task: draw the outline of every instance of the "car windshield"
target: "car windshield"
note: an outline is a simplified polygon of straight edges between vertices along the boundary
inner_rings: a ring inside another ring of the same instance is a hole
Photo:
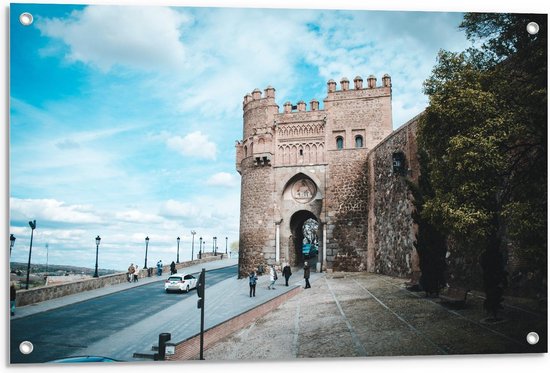
[[[172,276],[174,277],[169,277],[169,279],[167,280],[172,281],[180,281],[183,279],[179,276]]]

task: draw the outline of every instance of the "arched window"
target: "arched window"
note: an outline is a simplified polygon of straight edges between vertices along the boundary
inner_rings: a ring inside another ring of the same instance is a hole
[[[246,145],[245,147],[244,145],[244,156],[246,159],[247,155],[247,150],[248,150]]]
[[[336,139],[336,145],[338,150],[343,149],[344,145],[344,141],[343,137],[339,136]]]
[[[362,148],[363,146],[363,137],[361,135],[357,135],[355,138],[355,147],[358,148]]]

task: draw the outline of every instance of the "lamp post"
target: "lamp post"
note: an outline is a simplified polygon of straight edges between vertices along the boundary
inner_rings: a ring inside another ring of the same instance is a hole
[[[93,277],[99,277],[98,274],[98,250],[100,242],[101,239],[99,235],[95,238],[96,246],[96,256],[95,267],[95,271]]]
[[[177,263],[179,263],[179,249],[180,241],[180,237],[177,237]]]
[[[202,251],[202,237],[199,238],[200,242],[199,248],[199,252],[198,256],[200,260],[201,259]]]
[[[147,269],[147,257],[148,249],[149,239],[148,235],[145,239],[146,247],[145,258],[145,262],[144,269]]]
[[[212,251],[216,256],[216,243],[217,237],[213,237],[213,247]]]
[[[49,273],[49,244],[47,243],[46,242],[45,246],[47,254],[46,261],[46,272]]]
[[[225,237],[226,242],[225,253],[227,256],[228,250],[227,252],[228,244],[227,246],[228,242],[228,237]]]
[[[31,235],[29,253],[28,264],[27,268],[26,285],[26,289],[30,288],[29,287],[30,269],[31,258],[32,250],[33,234],[34,230],[36,227],[36,220],[32,221],[29,221],[29,225],[31,228]]]
[[[16,237],[12,234],[10,234],[10,258],[11,256],[12,248],[13,248],[15,243]]]
[[[191,231],[192,237],[192,253],[191,260],[194,260],[194,235],[197,233],[193,230]]]

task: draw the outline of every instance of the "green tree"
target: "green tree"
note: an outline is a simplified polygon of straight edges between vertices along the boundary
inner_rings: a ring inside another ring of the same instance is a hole
[[[459,241],[470,250],[470,255],[479,255],[486,295],[486,309],[495,316],[501,301],[503,283],[505,279],[503,248],[503,237],[510,237],[519,248],[519,255],[539,265],[538,271],[546,274],[547,140],[547,17],[543,15],[505,14],[470,14],[465,15],[461,27],[477,47],[461,53],[440,51],[437,64],[423,87],[430,98],[430,103],[419,125],[419,145],[427,154],[427,169],[434,195],[426,197],[423,206],[422,217]],[[535,36],[526,32],[526,25],[535,20],[541,28]]]
[[[437,296],[446,283],[445,272],[446,268],[445,257],[447,251],[446,238],[439,228],[423,216],[423,211],[425,200],[433,198],[434,192],[429,179],[428,163],[426,160],[426,153],[420,149],[418,155],[420,166],[420,173],[417,184],[406,179],[414,198],[414,203],[415,209],[412,215],[413,221],[417,225],[418,229],[416,236],[415,247],[419,257],[419,264],[421,272],[421,276],[419,282],[422,290],[424,290],[428,296]]]

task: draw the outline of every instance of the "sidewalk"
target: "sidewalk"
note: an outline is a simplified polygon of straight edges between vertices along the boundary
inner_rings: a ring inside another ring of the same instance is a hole
[[[152,354],[152,347],[158,343],[158,334],[163,333],[171,333],[171,343],[178,343],[200,333],[200,311],[197,307],[198,296],[189,296],[160,312],[153,314],[128,328],[112,334],[106,338],[75,352],[74,356],[90,355],[107,356],[119,360],[131,362],[136,361],[152,361],[141,357],[134,357],[134,354]],[[281,275],[277,281],[275,290],[268,290],[269,275],[259,276],[256,288],[256,297],[249,297],[249,291],[248,278],[237,279],[236,277],[224,280],[214,285],[208,286],[208,272],[206,276],[207,287],[205,293],[205,330],[228,320],[282,295],[291,290],[304,285],[303,272],[296,270],[290,279],[288,287],[284,286],[284,280]],[[311,283],[317,278],[322,278],[322,274],[311,272]],[[188,267],[188,271],[197,272],[203,267],[209,269],[206,264],[197,268]],[[208,263],[213,266],[226,262],[222,260]],[[236,259],[232,261],[231,265],[236,264]]]

